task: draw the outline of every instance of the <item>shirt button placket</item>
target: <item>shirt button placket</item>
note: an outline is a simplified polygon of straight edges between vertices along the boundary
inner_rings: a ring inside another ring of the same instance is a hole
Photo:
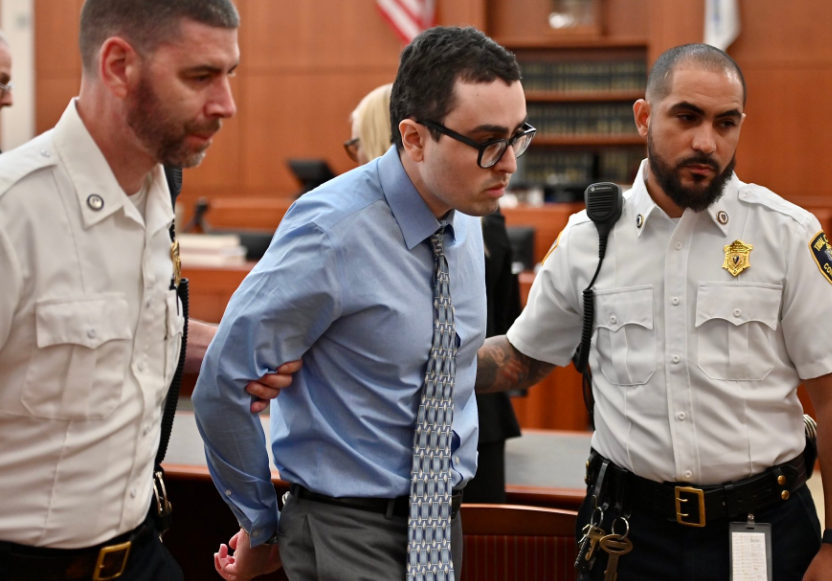
[[[668,466],[669,471],[687,479],[692,477],[691,462],[696,456],[695,442],[693,436],[693,422],[689,420],[687,411],[690,401],[690,381],[687,357],[687,346],[690,340],[688,328],[688,309],[676,308],[683,304],[688,292],[687,285],[693,230],[695,223],[689,216],[683,216],[672,236],[665,259],[664,283],[665,301],[664,317],[665,341],[665,359],[667,367],[667,393],[670,410],[671,417],[677,420],[670,423],[671,446],[676,460],[675,465]]]

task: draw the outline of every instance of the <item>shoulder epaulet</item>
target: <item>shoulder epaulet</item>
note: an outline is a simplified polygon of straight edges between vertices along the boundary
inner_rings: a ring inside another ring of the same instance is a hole
[[[772,191],[762,186],[754,184],[745,184],[739,189],[738,196],[741,201],[747,203],[760,205],[770,210],[789,217],[802,225],[812,216],[810,212],[784,199]]]
[[[58,164],[57,153],[54,148],[51,136],[52,131],[48,131],[23,145],[6,153],[0,154],[0,198],[4,195],[9,189],[26,176],[40,169]]]
[[[575,225],[590,221],[586,210],[582,210],[570,216],[569,221],[574,225]]]

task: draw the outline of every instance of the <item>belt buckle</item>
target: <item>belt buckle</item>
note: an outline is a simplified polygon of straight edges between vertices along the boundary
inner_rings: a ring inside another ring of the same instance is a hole
[[[98,557],[94,573],[92,577],[92,581],[107,581],[119,578],[125,571],[132,543],[129,541],[115,545],[101,547]],[[117,572],[108,574],[109,571],[113,571],[116,567],[115,565],[107,562],[112,556],[121,552],[121,562]]]
[[[682,525],[700,528],[705,527],[706,521],[704,491],[697,488],[691,487],[675,486],[675,509],[677,522]],[[698,522],[686,521],[685,518],[691,514],[682,512],[682,503],[687,503],[690,499],[681,497],[680,494],[691,494],[697,497],[698,501],[699,518]]]

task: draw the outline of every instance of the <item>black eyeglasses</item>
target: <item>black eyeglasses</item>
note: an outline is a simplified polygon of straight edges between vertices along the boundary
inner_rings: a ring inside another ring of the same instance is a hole
[[[479,154],[477,161],[478,166],[485,169],[492,167],[500,161],[510,145],[513,149],[515,157],[519,158],[527,149],[536,133],[536,129],[528,123],[524,123],[519,134],[507,139],[496,139],[481,143],[469,138],[446,127],[442,124],[430,121],[416,121],[429,128],[439,132],[478,150]]]
[[[346,141],[343,144],[347,154],[351,160],[357,163],[359,162],[358,157],[358,150],[360,139],[356,137]]]

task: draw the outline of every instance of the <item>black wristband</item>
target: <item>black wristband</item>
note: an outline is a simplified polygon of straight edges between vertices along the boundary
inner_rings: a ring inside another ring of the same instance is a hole
[[[832,529],[825,529],[823,533],[822,539],[822,543],[832,544]]]

